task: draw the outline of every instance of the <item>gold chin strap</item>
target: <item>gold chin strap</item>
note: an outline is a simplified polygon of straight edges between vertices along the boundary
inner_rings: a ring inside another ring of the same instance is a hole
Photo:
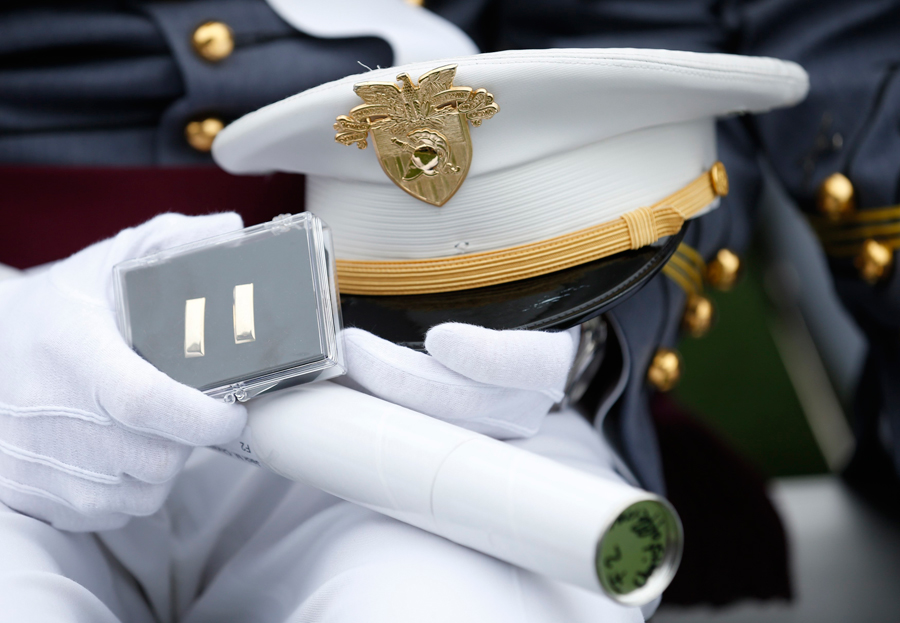
[[[678,191],[653,205],[632,211],[615,220],[543,241],[498,250],[437,259],[388,261],[348,260],[336,259],[339,289],[342,293],[364,295],[412,295],[466,290],[521,280],[550,273],[651,244],[660,238],[678,233],[685,221],[707,206],[717,197],[728,193],[727,175],[721,162],[716,162],[708,171]]]

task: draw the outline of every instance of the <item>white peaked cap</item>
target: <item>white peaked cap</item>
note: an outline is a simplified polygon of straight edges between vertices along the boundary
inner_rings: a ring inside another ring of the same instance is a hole
[[[709,169],[716,160],[714,119],[736,113],[757,113],[798,103],[808,92],[808,76],[798,64],[767,58],[643,49],[558,49],[509,51],[440,60],[366,72],[316,87],[246,115],[225,128],[214,141],[213,155],[217,163],[231,173],[254,174],[282,171],[308,174],[306,207],[333,227],[338,258],[356,260],[395,260],[440,258],[537,242],[607,222],[671,195]],[[382,170],[372,148],[362,150],[335,142],[334,120],[362,102],[352,87],[358,82],[393,81],[403,72],[415,80],[430,70],[452,64],[459,66],[453,84],[491,92],[501,111],[480,126],[471,128],[472,159],[467,178],[453,197],[440,208],[418,200],[399,189]]]

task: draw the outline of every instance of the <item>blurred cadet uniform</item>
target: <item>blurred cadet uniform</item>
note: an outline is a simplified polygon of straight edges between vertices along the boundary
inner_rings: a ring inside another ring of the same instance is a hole
[[[285,16],[285,8],[304,3],[272,2],[232,0],[219,2],[97,3],[76,7],[26,4],[0,17],[0,184],[9,189],[3,210],[7,225],[0,234],[0,261],[23,268],[56,259],[164,209],[198,213],[235,207],[253,222],[296,209],[300,193],[293,181],[232,179],[216,170],[166,168],[210,164],[209,143],[221,125],[257,108],[326,81],[359,72],[359,63],[371,67],[399,64],[387,34],[355,25],[331,31],[310,20],[307,31]],[[802,207],[814,213],[818,186],[832,172],[843,171],[855,186],[858,209],[897,204],[897,83],[890,42],[897,38],[898,8],[887,4],[852,5],[835,2],[680,2],[625,0],[615,2],[434,0],[427,7],[465,30],[483,51],[513,48],[574,47],[644,47],[764,55],[798,61],[812,74],[812,92],[805,105],[752,120],[734,119],[719,124],[719,153],[729,172],[731,191],[721,208],[697,220],[687,231],[682,260],[700,268],[705,262],[725,287],[736,271],[735,260],[746,248],[761,181],[755,158],[762,151]],[[671,387],[679,373],[677,358],[660,349],[675,346],[690,293],[700,286],[667,271],[609,314],[620,329],[621,370],[603,370],[606,380],[587,400],[595,407],[609,406],[604,430],[643,486],[662,493],[665,488],[649,405],[650,393]],[[874,286],[860,279],[851,259],[837,259],[834,266],[837,289],[874,344],[857,414],[863,439],[876,440],[879,413],[900,423],[895,379],[897,330],[895,271]],[[134,197],[135,211],[97,195],[106,182],[128,189],[137,179],[150,193]],[[66,237],[38,236],[33,224],[54,217],[67,224]],[[693,299],[695,331],[702,334],[704,313]],[[142,587],[149,594],[165,594],[167,587]],[[214,574],[223,561],[212,561],[206,573]],[[79,187],[76,176],[92,181],[90,188]],[[229,466],[238,480],[241,464]],[[266,476],[248,473],[246,482]],[[148,577],[138,569],[129,569],[137,577]]]

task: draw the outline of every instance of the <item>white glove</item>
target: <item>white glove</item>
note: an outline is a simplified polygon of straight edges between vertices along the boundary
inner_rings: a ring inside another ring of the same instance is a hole
[[[552,406],[563,398],[567,378],[576,353],[579,336],[578,329],[556,333],[532,331],[497,331],[466,324],[446,323],[432,328],[426,336],[425,345],[429,355],[396,345],[363,330],[351,328],[344,331],[348,378],[364,390],[380,398],[454,424],[501,439],[528,437],[535,434]]]
[[[116,325],[112,267],[122,261],[242,227],[240,216],[234,213],[192,218],[168,213],[88,248],[38,274],[0,282],[0,500],[9,507],[51,523],[56,528],[79,531],[109,529],[123,526],[131,516],[152,514],[161,506],[193,446],[223,443],[239,435],[247,420],[244,405],[220,403],[168,377],[128,348]]]

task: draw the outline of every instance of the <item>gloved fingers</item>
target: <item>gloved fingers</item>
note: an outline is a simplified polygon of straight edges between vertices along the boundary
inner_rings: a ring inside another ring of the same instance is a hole
[[[120,374],[119,378],[124,386],[103,392],[101,400],[103,406],[118,422],[134,431],[158,436],[191,446],[207,446],[227,443],[237,438],[246,425],[247,413],[244,405],[237,403],[229,404],[210,398],[198,390],[179,384],[148,364],[143,373],[131,371]]]
[[[4,480],[0,476],[0,511],[7,507],[15,510],[16,514],[35,518],[50,524],[54,529],[71,532],[89,532],[118,529],[123,527],[130,521],[131,517],[121,513],[114,513],[103,516],[86,516],[76,511],[66,504],[62,504],[44,496],[16,486],[11,487],[4,484]]]
[[[122,457],[120,463],[120,475],[148,484],[162,484],[170,482],[179,474],[193,451],[193,447],[165,439],[151,438],[152,444],[142,443],[148,438],[142,435],[143,439],[139,442],[135,441],[136,451]],[[130,431],[123,429],[129,436],[133,436]]]
[[[432,328],[426,334],[425,345],[432,357],[448,368],[464,376],[487,384],[546,392],[558,400],[562,399],[567,379],[578,345],[576,334],[570,331],[552,333],[539,331],[498,331],[461,323],[445,323]]]
[[[352,376],[363,371],[366,365],[376,365],[394,370],[398,373],[416,376],[422,379],[449,385],[471,385],[472,380],[448,369],[431,356],[393,343],[361,329],[347,328],[342,332],[348,363],[348,373]]]
[[[136,227],[124,230],[114,237],[110,257],[115,262],[151,254],[170,248],[197,241],[243,228],[242,216],[234,212],[226,212],[200,216],[188,216],[176,213],[167,213],[161,214]]]
[[[139,226],[123,230],[113,238],[95,244],[56,264],[50,272],[52,282],[66,294],[92,304],[112,308],[114,301],[112,270],[113,266],[126,260],[142,257],[162,250],[197,241],[241,228],[243,223],[240,215],[230,212],[193,217],[172,213],[161,214]]]
[[[78,405],[80,411],[95,413],[99,419],[111,418],[132,430],[190,445],[214,445],[232,440],[239,435],[245,424],[246,410],[243,405],[220,402],[170,378],[129,348],[118,331],[111,313],[85,306],[67,306],[67,312],[54,321],[51,305],[38,305],[33,315],[38,327],[47,327],[32,337],[30,345],[19,345],[25,357],[31,357],[33,367],[39,364],[39,358],[54,362],[46,380],[30,384],[27,393],[20,388],[10,388],[11,400],[20,405],[34,404],[46,400],[55,405]],[[0,360],[0,372],[5,367]]]
[[[43,465],[20,461],[0,454],[0,500],[16,509],[20,508],[6,499],[7,492],[37,497],[89,518],[102,518],[109,515],[118,514],[133,516],[146,516],[154,513],[161,507],[173,485],[173,481],[160,484],[149,484],[127,477],[117,484],[105,484],[78,478]]]
[[[17,499],[11,505],[25,513],[31,500],[60,511],[60,526],[108,527],[128,515],[153,513],[160,505],[189,452],[187,446],[221,443],[237,437],[245,426],[246,410],[242,405],[225,405],[167,377],[128,348],[117,329],[113,309],[113,265],[121,261],[240,228],[242,219],[234,213],[197,218],[166,214],[91,247],[41,273],[3,285],[0,301],[4,356],[0,356],[0,402],[15,408],[5,409],[3,424],[17,430],[15,440],[0,430],[0,489]],[[71,519],[82,513],[96,518],[84,524]],[[45,424],[56,432],[45,436],[40,430]],[[34,412],[43,404],[52,407],[43,413]]]
[[[225,443],[238,437],[246,424],[247,411],[244,405],[237,403],[227,404],[209,397],[197,390],[174,380],[131,351],[121,339],[110,339],[102,348],[98,348],[92,361],[94,369],[90,374],[97,384],[96,397],[98,408],[129,429],[146,434],[154,435],[192,446],[204,446]]]
[[[349,379],[363,389],[385,400],[458,425],[504,438],[526,436],[535,433],[541,420],[555,401],[541,392],[494,386],[474,381],[448,369],[429,356],[394,344],[359,329],[348,329],[343,332]]]
[[[533,331],[497,331],[460,323],[446,323],[432,328],[426,336],[425,344],[431,357],[397,345],[359,329],[345,329],[344,336],[349,349],[367,352],[394,368],[411,374],[445,383],[460,382],[455,375],[446,375],[446,369],[455,372],[461,377],[489,385],[547,392],[558,401],[561,397],[577,347],[577,330],[556,333]]]
[[[527,439],[538,433],[555,401],[544,393],[506,389],[506,396],[498,398],[504,402],[493,408],[488,407],[476,414],[461,415],[458,411],[454,414],[463,416],[453,422],[462,427],[498,439],[504,440]]]
[[[384,400],[452,424],[499,439],[512,439],[529,437],[539,430],[542,422],[555,401],[544,393],[490,386],[458,386],[433,384],[414,377],[396,378],[396,382],[377,374],[348,375],[356,387]],[[336,379],[337,383],[346,383],[341,379]]]
[[[79,512],[88,516],[103,516],[109,514],[121,513],[131,516],[146,516],[151,515],[158,511],[165,502],[173,485],[174,481],[157,484],[150,484],[126,477],[119,485],[103,485],[95,483],[88,483],[81,491],[76,507]]]
[[[154,436],[135,433],[109,420],[107,424],[99,424],[94,421],[58,415],[58,411],[51,408],[44,411],[50,415],[32,414],[26,417],[0,415],[0,452],[19,460],[44,465],[73,476],[101,483],[114,484],[127,477],[155,484],[166,482],[176,476],[189,456],[191,448],[180,443]]]

